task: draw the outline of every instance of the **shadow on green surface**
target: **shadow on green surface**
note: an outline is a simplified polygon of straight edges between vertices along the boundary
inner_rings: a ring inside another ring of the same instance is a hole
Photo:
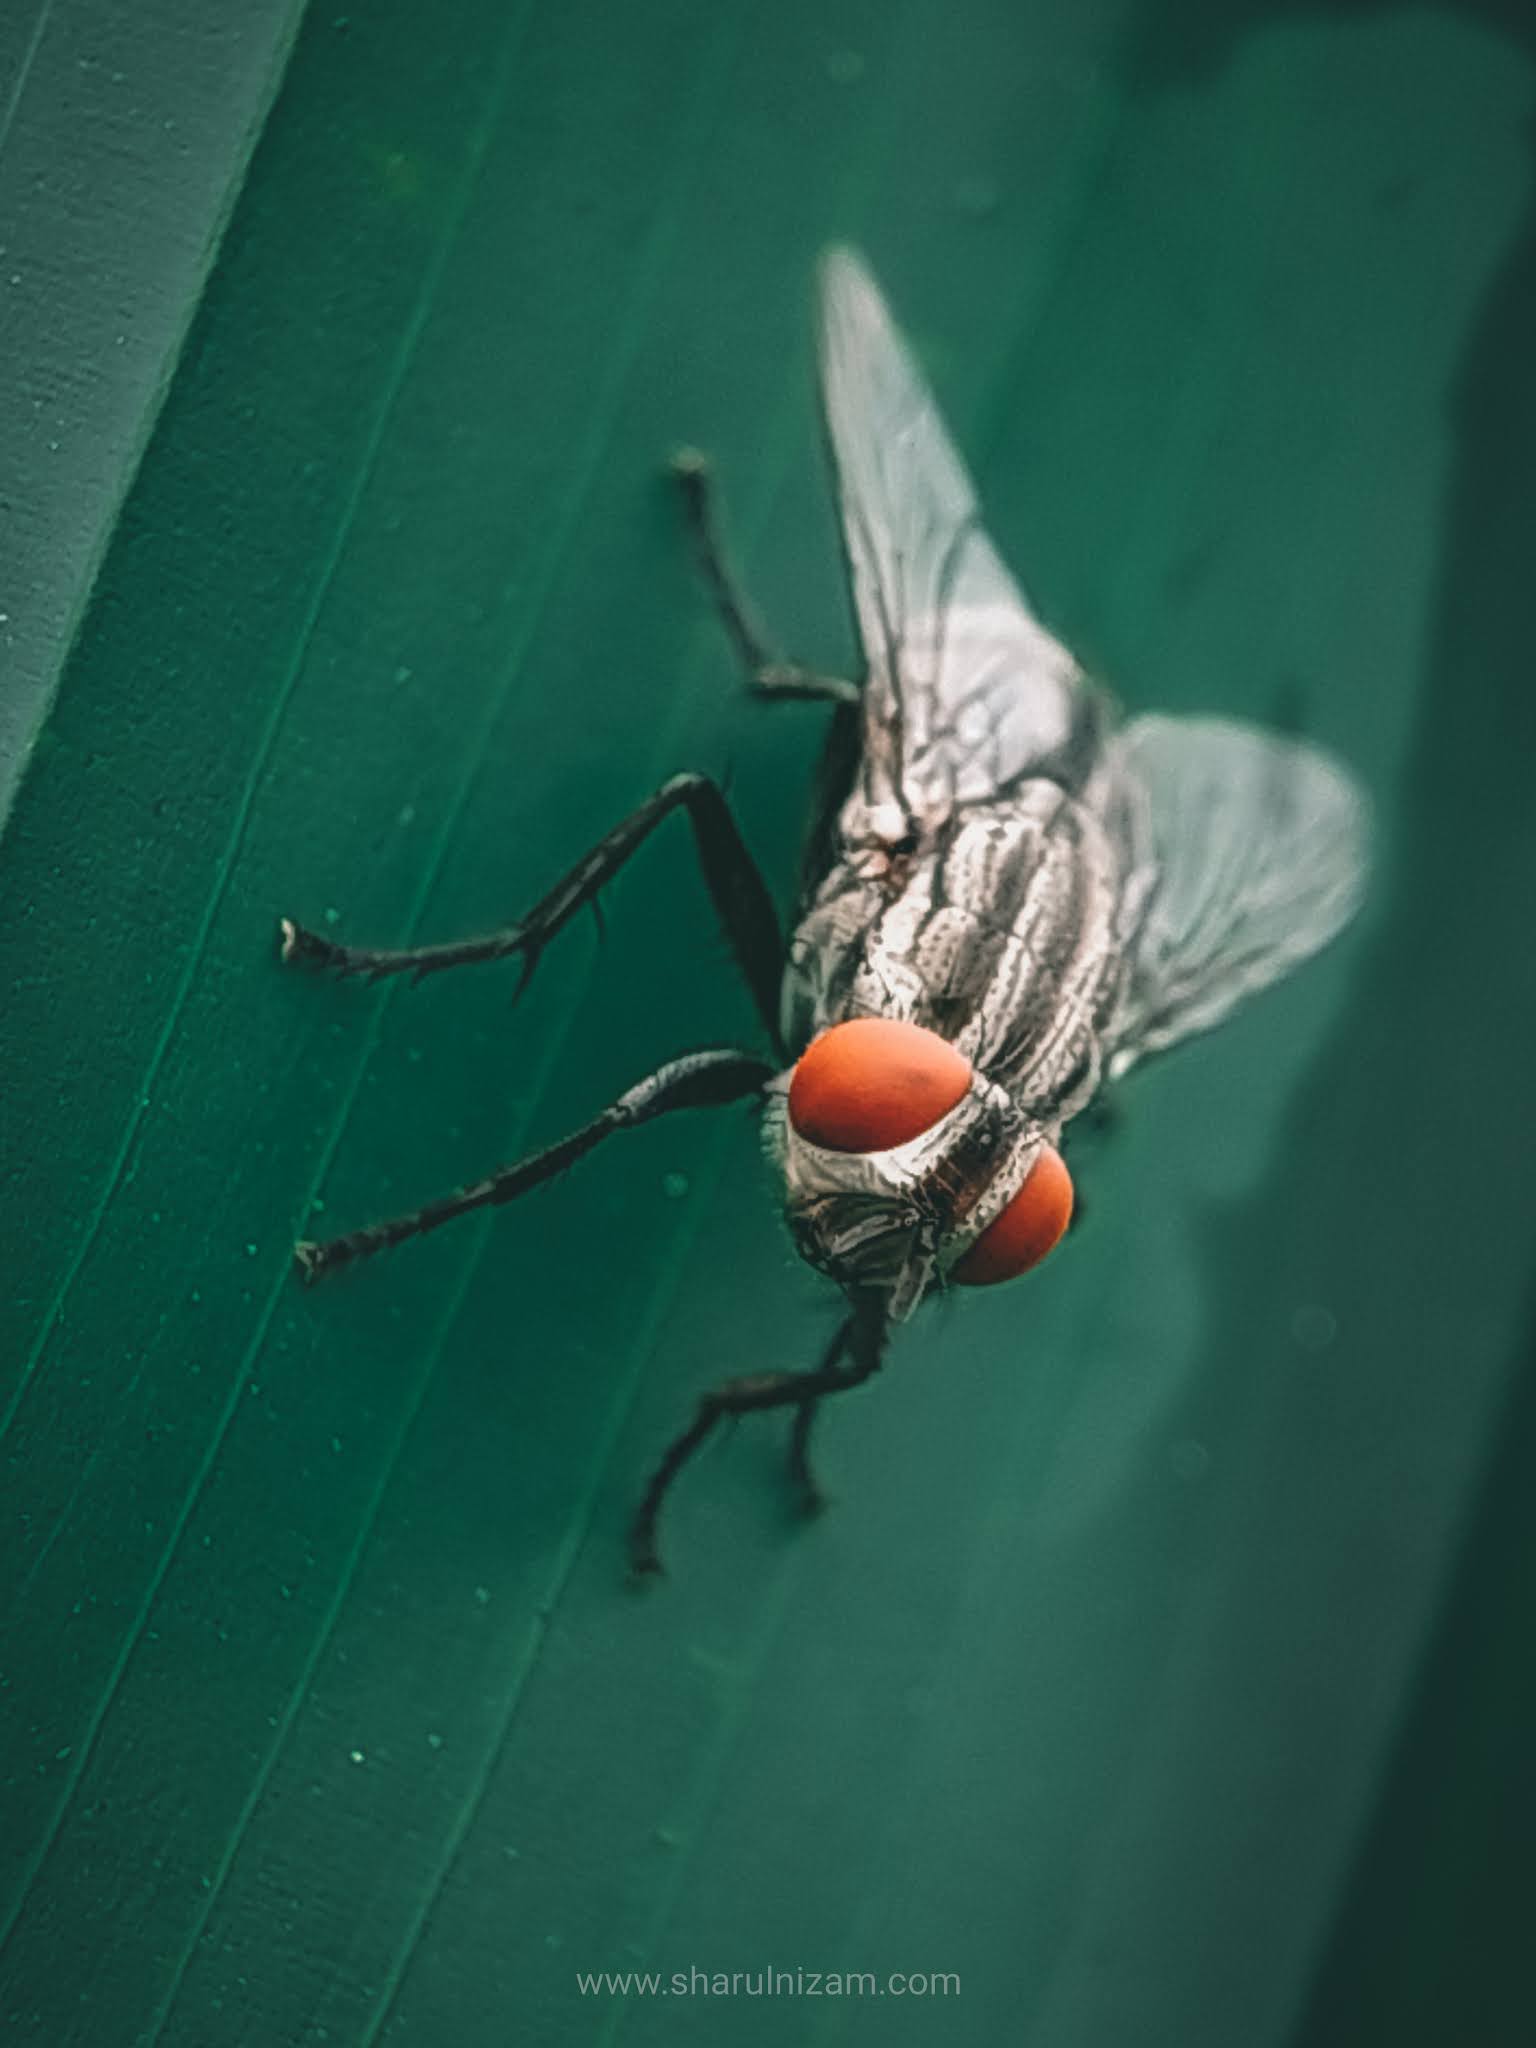
[[[1456,1393],[1463,1333],[1441,1305],[1458,1295],[1476,1301],[1455,1269],[1478,1264],[1489,1231],[1533,1247],[1536,1201],[1527,1138],[1536,1121],[1530,1045],[1536,1041],[1536,984],[1522,940],[1489,938],[1488,906],[1536,901],[1536,837],[1530,828],[1532,763],[1536,761],[1536,604],[1536,212],[1530,205],[1472,332],[1451,399],[1456,448],[1441,561],[1431,673],[1401,812],[1401,848],[1373,971],[1355,1025],[1323,1062],[1316,1084],[1330,1101],[1346,1101],[1368,1075],[1348,1139],[1349,1158],[1399,1175],[1398,1203],[1319,1213],[1318,1231],[1346,1248],[1337,1299],[1348,1302],[1358,1274],[1360,1314],[1399,1288],[1413,1311],[1398,1333],[1403,1372]],[[1509,1390],[1492,1408],[1492,1450],[1369,1824],[1293,2038],[1300,2048],[1438,2048],[1450,2041],[1523,2048],[1536,2034],[1529,1966],[1529,1848],[1536,1812],[1529,1734],[1536,1688],[1529,1619],[1536,1574],[1536,1357],[1527,1346],[1509,1366]],[[1391,12],[1369,4],[1319,8],[1195,1],[1169,9],[1137,62],[1157,79],[1221,62],[1252,28],[1286,18],[1341,19]],[[1520,0],[1486,0],[1460,9],[1536,59],[1536,15]],[[1264,1284],[1245,1233],[1213,1256],[1213,1270],[1241,1274],[1232,1327],[1246,1327],[1251,1286]],[[1380,1226],[1400,1205],[1419,1219],[1412,1239],[1429,1269],[1411,1273]],[[1272,1190],[1277,1212],[1316,1204],[1317,1186],[1306,1168]],[[1419,1106],[1425,1083],[1443,1086],[1464,1116],[1425,1124]],[[1371,1455],[1370,1418],[1357,1417],[1360,1458]]]
[[[1442,1128],[1417,1157],[1425,1205],[1459,1210],[1474,1230],[1513,1228],[1532,1242],[1536,1210],[1528,1137],[1536,1122],[1530,1049],[1536,1041],[1536,991],[1527,947],[1512,934],[1508,949],[1463,939],[1471,904],[1536,902],[1531,783],[1536,756],[1536,609],[1531,593],[1536,534],[1536,213],[1529,213],[1469,347],[1454,406],[1460,439],[1436,638],[1435,679],[1405,821],[1411,844],[1400,886],[1396,956],[1401,1001],[1436,1020],[1431,1040],[1462,1075],[1466,1126]],[[1529,1969],[1530,1844],[1536,1821],[1530,1735],[1536,1696],[1530,1617],[1536,1581],[1536,1355],[1529,1347],[1511,1364],[1511,1397],[1496,1419],[1496,1443],[1411,1712],[1298,2039],[1313,2048],[1376,2043],[1522,2048],[1536,2035],[1536,2000]],[[1444,1328],[1438,1367],[1454,1384],[1458,1363],[1457,1331]],[[1536,51],[1529,11],[1501,7],[1496,14]],[[1405,1114],[1411,1115],[1413,1071],[1401,1073]],[[1474,1165],[1464,1144],[1467,1127],[1479,1133]]]

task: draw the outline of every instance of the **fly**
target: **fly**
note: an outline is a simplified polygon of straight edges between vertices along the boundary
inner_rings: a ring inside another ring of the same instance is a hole
[[[1101,1090],[1143,1058],[1204,1029],[1326,944],[1354,913],[1365,877],[1366,805],[1348,774],[1314,746],[1224,718],[1147,715],[1120,725],[1109,700],[1038,619],[982,529],[973,485],[870,276],[854,253],[833,250],[821,267],[820,377],[865,670],[862,685],[773,660],[722,555],[707,463],[690,453],[675,463],[703,572],[756,693],[833,706],[788,946],[769,892],[717,783],[697,772],[673,777],[604,837],[517,923],[481,938],[395,951],[350,947],[283,920],[282,958],[371,979],[517,957],[525,986],[543,950],[672,812],[686,815],[715,911],[759,1016],[768,1053],[715,1046],[666,1062],[567,1138],[403,1216],[295,1250],[306,1281],[547,1182],[618,1132],[675,1111],[755,1100],[798,1251],[842,1290],[847,1312],[815,1367],[732,1378],[706,1392],[655,1468],[630,1527],[632,1568],[657,1572],[659,1514],[679,1470],[728,1415],[790,1409],[789,1471],[807,1506],[817,1504],[809,1437],[819,1405],[877,1372],[892,1328],[940,1288],[1010,1280],[1039,1262],[1063,1236],[1074,1207],[1061,1133]]]

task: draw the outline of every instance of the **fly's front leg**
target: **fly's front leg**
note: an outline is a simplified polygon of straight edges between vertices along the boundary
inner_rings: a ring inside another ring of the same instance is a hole
[[[861,693],[856,683],[775,660],[754,622],[751,609],[729,565],[720,536],[711,469],[707,458],[697,449],[682,449],[672,459],[671,468],[679,484],[698,559],[730,638],[746,670],[751,690],[764,697],[806,699],[846,704],[858,704]]]
[[[761,1092],[775,1070],[752,1054],[720,1047],[683,1056],[648,1075],[586,1125],[563,1140],[415,1210],[325,1242],[299,1241],[294,1255],[305,1281],[311,1283],[336,1268],[433,1230],[474,1209],[506,1203],[561,1174],[616,1131],[634,1127],[676,1110],[719,1106]]]
[[[793,1419],[788,1450],[788,1467],[791,1480],[798,1494],[802,1511],[808,1515],[818,1514],[826,1505],[827,1498],[816,1478],[811,1461],[810,1439],[820,1402],[819,1398],[802,1401],[797,1408]]]
[[[881,1367],[888,1324],[878,1297],[858,1299],[817,1366],[810,1371],[763,1374],[726,1381],[700,1397],[694,1420],[672,1441],[655,1470],[632,1522],[629,1547],[632,1571],[639,1577],[662,1571],[658,1542],[659,1518],[669,1491],[685,1464],[727,1417],[788,1406],[796,1407],[795,1439],[804,1451],[810,1415],[823,1397],[860,1385]]]
[[[282,959],[310,964],[341,974],[377,979],[409,971],[416,979],[451,967],[518,956],[524,965],[518,993],[525,989],[544,946],[584,907],[595,904],[599,893],[668,813],[684,808],[692,827],[703,876],[726,937],[775,1050],[781,1050],[777,1019],[784,946],[769,891],[719,788],[709,777],[694,772],[674,777],[597,843],[520,922],[483,936],[445,944],[401,949],[371,949],[344,945],[317,934],[286,918],[280,921]]]

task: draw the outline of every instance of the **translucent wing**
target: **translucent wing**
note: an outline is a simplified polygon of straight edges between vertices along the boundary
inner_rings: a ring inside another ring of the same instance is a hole
[[[974,490],[926,387],[868,272],[852,253],[838,249],[825,258],[822,275],[821,374],[857,615],[866,659],[864,753],[853,805],[869,837],[897,841],[958,804],[991,798],[1025,776],[1044,775],[1079,790],[1099,759],[1104,713],[1071,655],[1039,624],[981,528]]]
[[[1280,978],[1334,937],[1358,906],[1366,874],[1367,812],[1364,798],[1347,774],[1326,755],[1306,744],[1226,720],[1147,716],[1129,725],[1112,746],[1110,823],[1124,849],[1127,977],[1109,1032],[1109,1074],[1122,1073],[1140,1057],[1217,1023],[1248,994]]]

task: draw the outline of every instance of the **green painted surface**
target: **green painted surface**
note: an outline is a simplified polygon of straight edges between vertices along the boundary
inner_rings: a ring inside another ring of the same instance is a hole
[[[371,5],[309,17],[2,847],[0,985],[5,988],[3,1677],[0,2010],[18,2043],[894,2042],[1157,2048],[1445,2038],[1371,1998],[1373,1871],[1448,1741],[1477,1743],[1451,1709],[1415,1725],[1419,1670],[1455,1576],[1531,1316],[1532,968],[1511,934],[1536,889],[1528,612],[1533,495],[1530,50],[1490,13],[1259,14],[1207,35],[1196,11],[946,4]],[[658,459],[682,439],[718,455],[741,557],[787,651],[829,664],[851,658],[813,404],[807,315],[814,253],[836,235],[869,251],[979,472],[996,534],[1047,612],[1131,704],[1292,716],[1359,766],[1380,807],[1379,884],[1355,936],[1218,1036],[1147,1073],[1083,1173],[1090,1220],[1037,1277],[920,1320],[824,1435],[836,1511],[806,1530],[786,1518],[775,1433],[746,1425],[686,1477],[669,1530],[673,1578],[638,1600],[621,1578],[623,1519],[693,1392],[726,1371],[810,1360],[832,1308],[779,1232],[748,1118],[653,1128],[513,1214],[470,1223],[306,1296],[287,1273],[291,1236],[401,1207],[563,1131],[668,1052],[749,1031],[679,833],[609,892],[606,943],[570,933],[514,1010],[508,973],[378,992],[282,975],[272,945],[279,910],[381,943],[501,922],[667,772],[731,766],[740,817],[786,896],[820,714],[746,702],[686,560]],[[959,1972],[959,1999],[581,1998],[577,1970]],[[1450,1925],[1423,1859],[1419,1926]],[[1515,1989],[1485,2039],[1514,2042]]]
[[[221,8],[190,0],[11,0],[0,12],[0,349],[5,397],[0,419],[0,821],[5,815],[54,691],[168,382],[282,72],[303,0],[249,0]]]

